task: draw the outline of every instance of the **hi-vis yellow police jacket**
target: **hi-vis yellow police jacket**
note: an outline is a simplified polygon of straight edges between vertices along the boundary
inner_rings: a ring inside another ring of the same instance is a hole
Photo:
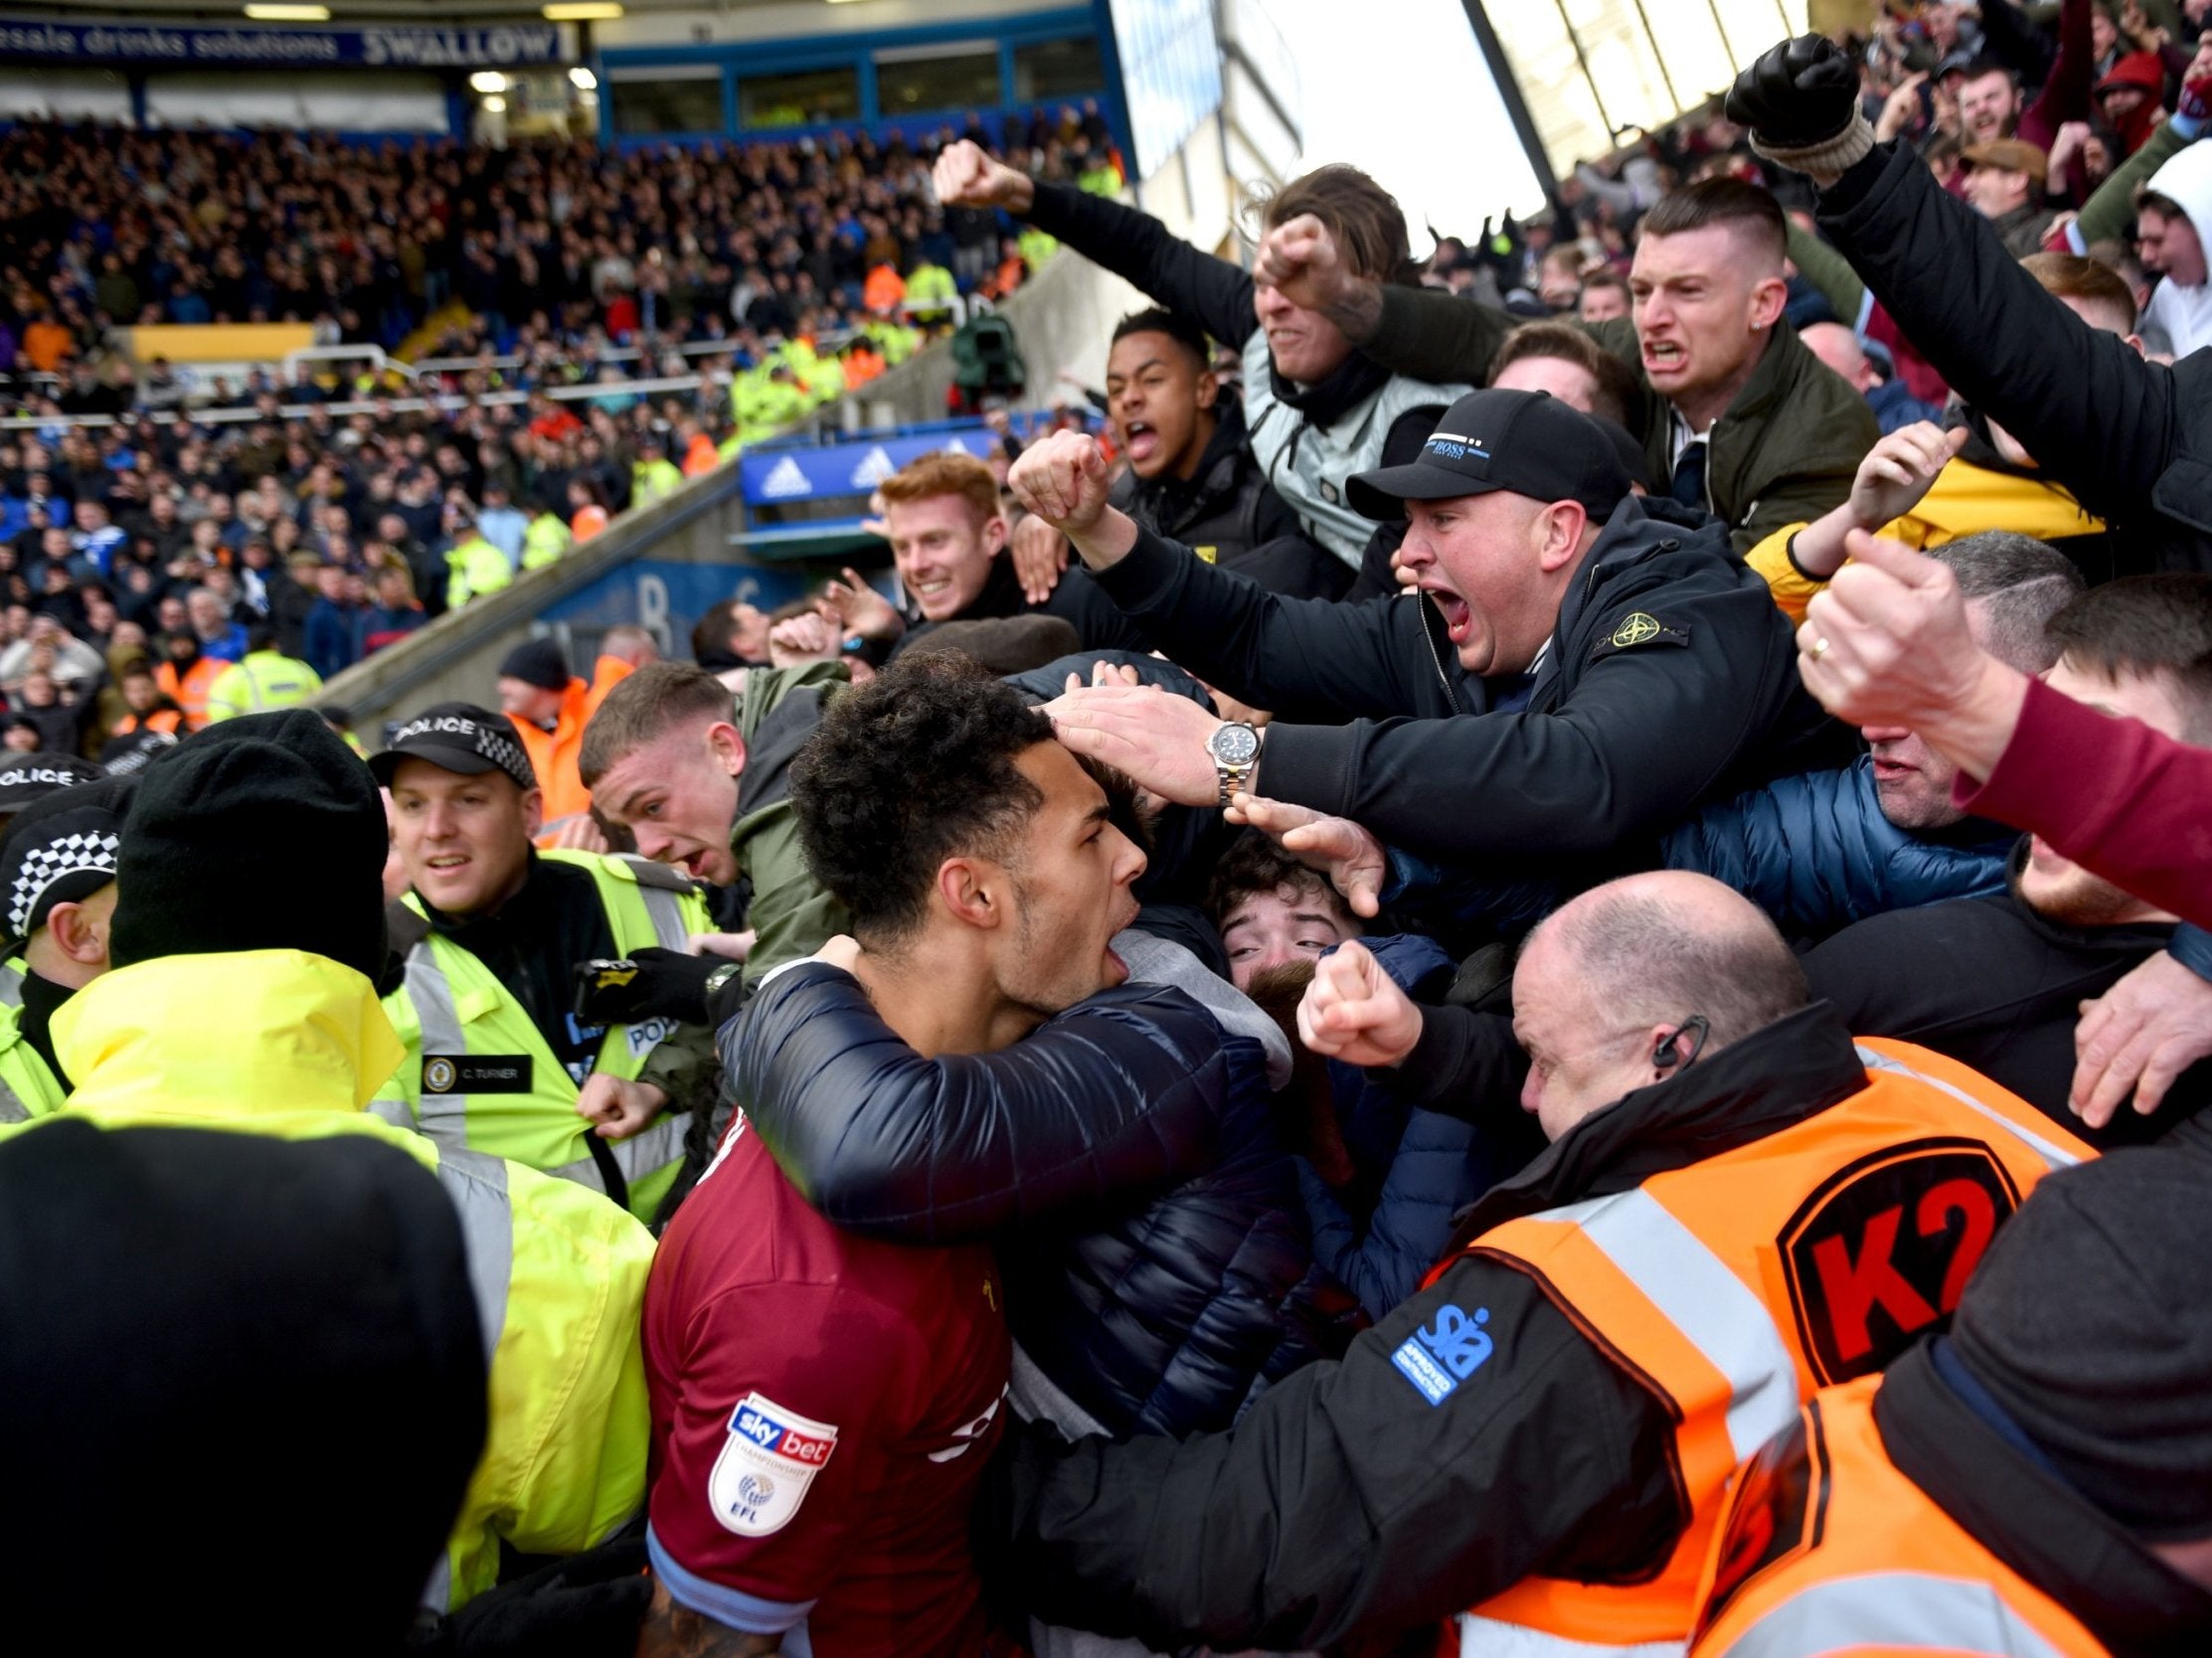
[[[72,998],[52,1021],[58,1060],[78,1084],[63,1111],[104,1126],[190,1126],[306,1139],[351,1132],[378,1136],[404,1148],[436,1175],[460,1218],[487,1355],[490,1393],[486,1443],[443,1558],[425,1590],[425,1605],[454,1608],[495,1582],[502,1540],[524,1554],[572,1555],[601,1541],[642,1507],[649,1427],[638,1318],[654,1245],[646,1229],[596,1193],[490,1156],[447,1148],[380,1121],[364,1109],[377,1083],[399,1062],[400,1048],[368,978],[325,957],[286,949],[161,958],[113,970]]]
[[[577,1112],[579,1089],[521,1004],[477,957],[426,927],[407,949],[404,982],[383,1003],[407,1055],[372,1104],[372,1111],[397,1126],[417,1129],[441,1145],[504,1157],[605,1193],[649,1221],[681,1166],[687,1116],[671,1110],[628,1139],[594,1143],[593,1125]],[[554,850],[538,856],[589,870],[621,956],[649,946],[684,949],[690,933],[711,927],[705,906],[687,881],[664,867],[629,858]],[[679,1028],[665,1021],[649,1020],[609,1027],[601,1042],[594,1070],[634,1080],[657,1046]],[[403,901],[415,915],[424,913],[418,898]]]

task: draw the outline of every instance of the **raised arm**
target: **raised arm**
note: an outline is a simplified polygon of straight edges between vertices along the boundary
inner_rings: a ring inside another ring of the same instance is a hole
[[[1191,318],[1222,343],[1240,347],[1258,326],[1252,277],[1237,265],[1204,252],[1172,235],[1157,219],[1108,199],[1071,187],[1038,181],[994,160],[969,140],[949,145],[935,164],[934,185],[944,205],[1001,210],[1035,224],[1096,263],[1125,278],[1165,307]]]
[[[811,963],[793,967],[762,988],[744,1017],[723,1029],[723,1055],[749,1118],[787,1176],[827,1219],[857,1231],[914,1243],[946,1244],[1158,1191],[1213,1165],[1217,1125],[1241,1070],[1257,1075],[1262,1065],[1256,1043],[1245,1067],[1217,1023],[1180,991],[1130,984],[1088,1000],[1006,1050],[987,1055],[923,1059],[880,1019],[858,982],[836,967]]]
[[[2009,255],[1986,220],[1941,188],[1917,157],[1901,146],[1877,146],[1857,104],[1857,75],[1839,49],[1817,37],[1804,37],[1772,50],[1741,76],[1729,98],[1729,116],[1753,128],[1755,148],[1771,159],[1805,172],[1823,187],[1818,220],[1895,321],[1967,403],[2002,422],[2089,510],[2107,515],[2137,511],[2172,458],[2181,409],[2171,370],[2144,362],[2121,337],[2093,328],[2050,294]]]

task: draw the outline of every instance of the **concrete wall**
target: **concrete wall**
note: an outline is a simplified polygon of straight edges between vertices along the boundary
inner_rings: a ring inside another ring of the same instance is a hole
[[[623,515],[559,565],[523,576],[507,588],[447,614],[327,682],[322,701],[344,705],[354,716],[361,741],[372,749],[381,746],[381,724],[440,701],[463,700],[496,707],[495,670],[507,651],[537,630],[536,619],[548,607],[651,550],[660,559],[734,564],[728,539],[742,528],[737,466],[730,465],[693,480],[665,499]]]

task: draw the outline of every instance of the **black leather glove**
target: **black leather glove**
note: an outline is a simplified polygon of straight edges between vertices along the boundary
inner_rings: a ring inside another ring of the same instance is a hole
[[[1750,129],[1755,152],[1801,171],[1837,175],[1872,149],[1872,129],[1859,108],[1860,79],[1854,56],[1821,35],[1804,35],[1773,47],[1739,75],[1725,101],[1727,119]]]
[[[578,1556],[558,1561],[483,1594],[441,1622],[435,1643],[419,1640],[408,1649],[411,1658],[630,1658],[653,1593],[653,1581],[646,1574],[646,1548],[641,1527]]]
[[[661,1018],[692,1025],[709,1024],[709,991],[718,975],[734,977],[739,964],[716,954],[695,955],[663,948],[644,948],[630,958],[587,960],[573,968],[577,1018],[595,1026],[627,1023],[648,1018]]]

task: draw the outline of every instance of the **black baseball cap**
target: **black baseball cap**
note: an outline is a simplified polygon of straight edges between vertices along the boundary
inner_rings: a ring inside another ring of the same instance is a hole
[[[108,776],[129,776],[141,771],[158,755],[178,746],[179,739],[173,734],[142,726],[136,731],[113,739],[103,746],[98,756],[101,767]]]
[[[399,765],[408,758],[422,758],[446,771],[472,776],[499,769],[525,790],[538,786],[534,769],[510,720],[476,705],[456,702],[434,705],[392,730],[388,746],[370,759],[369,765],[381,786],[390,787]]]
[[[1412,463],[1363,472],[1347,479],[1347,500],[1356,512],[1381,522],[1399,519],[1406,500],[1442,500],[1502,491],[1545,502],[1578,500],[1594,518],[1603,522],[1632,490],[1617,450],[1593,419],[1544,392],[1485,389],[1462,398],[1446,413]]]

